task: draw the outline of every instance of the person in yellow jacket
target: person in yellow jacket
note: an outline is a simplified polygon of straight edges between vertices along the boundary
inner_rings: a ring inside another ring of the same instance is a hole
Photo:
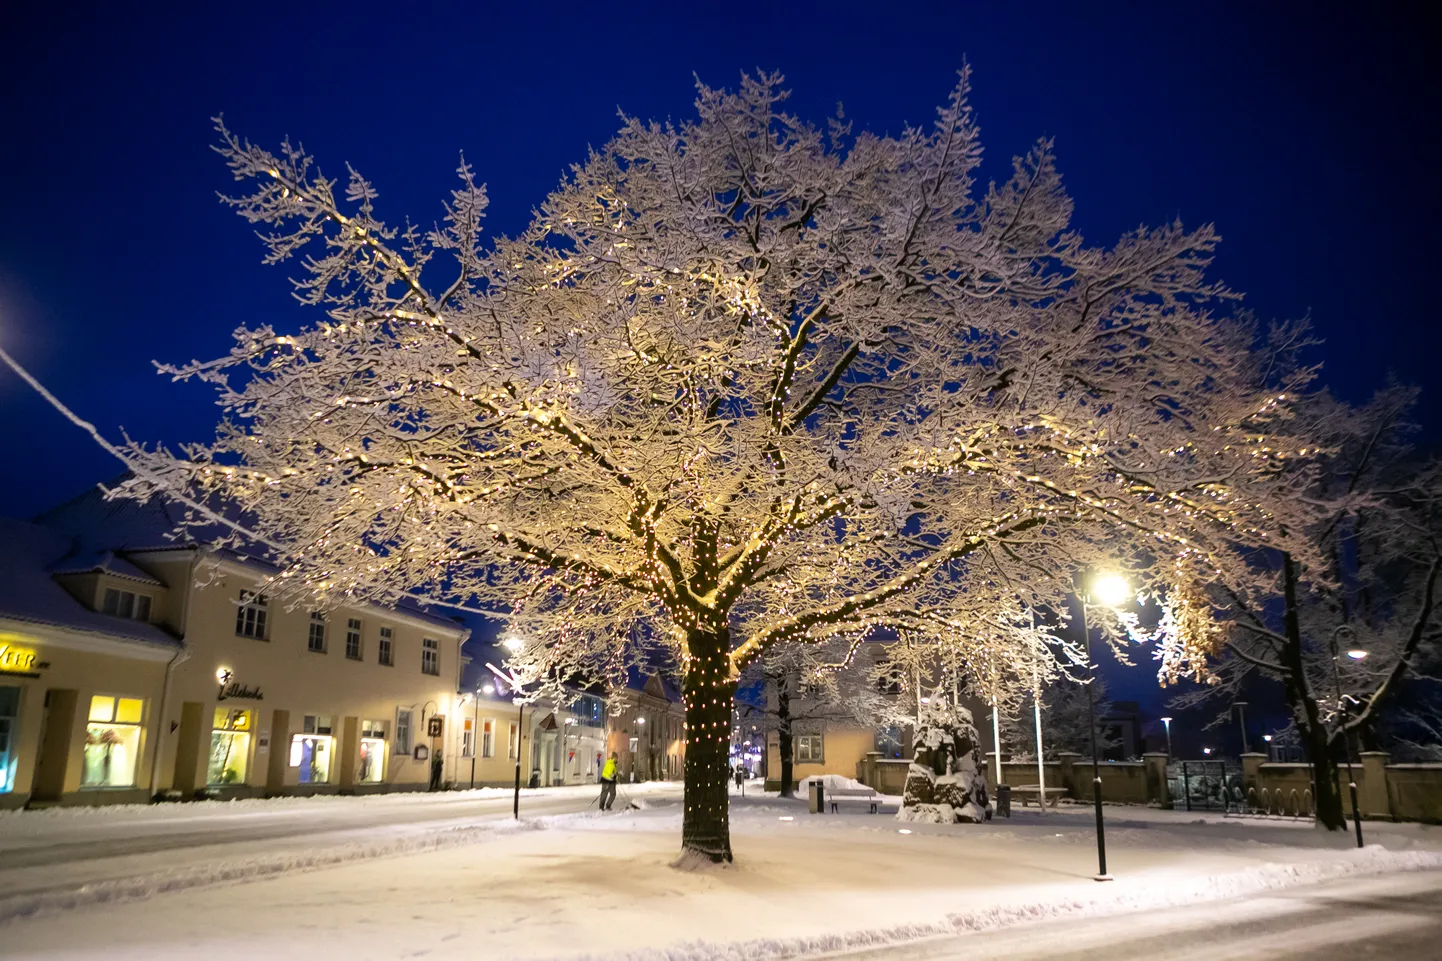
[[[600,778],[602,785],[599,808],[603,811],[610,810],[616,797],[617,783],[617,768],[618,754],[613,751],[601,771]]]

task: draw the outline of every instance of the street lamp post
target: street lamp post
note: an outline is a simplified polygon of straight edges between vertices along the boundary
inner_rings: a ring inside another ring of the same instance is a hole
[[[1102,798],[1102,783],[1099,771],[1099,752],[1097,742],[1097,720],[1094,696],[1095,671],[1087,615],[1087,607],[1091,600],[1093,590],[1102,604],[1109,607],[1115,607],[1123,603],[1130,593],[1130,588],[1120,575],[1108,574],[1097,578],[1093,583],[1090,590],[1083,590],[1080,597],[1081,621],[1088,672],[1086,685],[1090,722],[1090,738],[1093,763],[1093,785],[1099,868],[1094,880],[1107,882],[1113,878],[1107,873],[1104,821]]]
[[[1339,658],[1337,643],[1337,631],[1334,631],[1331,638],[1333,672],[1335,689],[1342,726],[1341,732],[1349,783],[1349,794],[1352,807],[1356,845],[1359,849],[1363,847],[1363,834],[1360,816],[1357,785],[1353,768],[1352,755],[1346,724],[1347,710],[1340,683]],[[1346,656],[1359,662],[1366,658],[1368,652],[1358,649],[1349,649]]]
[[[1164,724],[1166,740],[1168,761],[1170,761],[1173,755],[1172,743],[1170,727],[1173,718],[1169,716],[1160,719]]]
[[[1249,747],[1247,731],[1245,720],[1245,709],[1249,703],[1245,701],[1236,701],[1234,704],[1238,711],[1238,717],[1241,736],[1242,753],[1245,754],[1249,752]]]
[[[523,735],[524,703],[520,698],[522,684],[513,671],[504,672],[487,662],[486,667],[517,696],[516,701],[518,712],[513,802],[513,817],[519,820],[519,795],[521,784],[521,764]],[[514,637],[504,640],[503,644],[511,653],[517,653],[525,647],[524,640]]]

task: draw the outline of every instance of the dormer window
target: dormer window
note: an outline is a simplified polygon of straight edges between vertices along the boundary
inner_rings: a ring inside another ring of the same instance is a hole
[[[103,607],[104,613],[124,618],[148,622],[150,616],[151,598],[147,595],[107,587],[104,594]]]

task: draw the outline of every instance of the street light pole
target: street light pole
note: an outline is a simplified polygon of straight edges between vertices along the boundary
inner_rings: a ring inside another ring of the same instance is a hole
[[[1245,720],[1245,709],[1248,704],[1246,701],[1236,701],[1234,704],[1238,711],[1238,717],[1241,736],[1242,751],[1243,755],[1249,752],[1249,747],[1247,731]]]
[[[513,818],[519,820],[519,795],[521,784],[521,761],[522,749],[524,703],[519,703],[517,729],[515,775],[513,801]]]
[[[1090,720],[1090,738],[1093,763],[1093,787],[1099,868],[1095,880],[1104,882],[1113,878],[1107,873],[1104,819],[1102,801],[1102,783],[1099,772],[1099,754],[1096,735],[1097,721],[1093,688],[1095,676],[1087,614],[1088,593],[1084,590],[1081,595],[1081,624],[1083,632],[1088,671],[1086,687]]]
[[[1168,761],[1172,760],[1173,752],[1170,725],[1173,718],[1168,716],[1160,718],[1164,724],[1166,738],[1167,752]]]
[[[1358,794],[1346,724],[1347,710],[1340,685],[1339,658],[1337,643],[1337,632],[1333,631],[1331,639],[1333,674],[1339,714],[1341,718],[1341,730],[1344,752],[1344,756],[1348,774],[1350,799],[1352,807],[1356,845],[1359,849],[1363,847],[1363,836],[1358,799]],[[1366,651],[1349,651],[1349,655],[1355,659],[1360,660],[1366,657]]]

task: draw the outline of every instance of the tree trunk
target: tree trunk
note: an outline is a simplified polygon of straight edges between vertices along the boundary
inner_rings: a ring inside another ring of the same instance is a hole
[[[1329,830],[1344,830],[1346,825],[1330,740],[1314,697],[1306,679],[1296,593],[1296,569],[1290,554],[1283,553],[1285,643],[1278,659],[1283,669],[1284,688],[1311,766],[1316,822]]]
[[[784,672],[777,678],[777,693],[778,743],[781,768],[780,783],[781,797],[790,798],[794,796],[794,760],[792,718],[790,708],[789,680]]]
[[[683,684],[687,730],[684,788],[683,855],[695,854],[714,862],[732,861],[729,833],[729,757],[735,684],[729,677],[729,633],[723,628],[717,632],[691,631],[687,637],[688,658]]]

